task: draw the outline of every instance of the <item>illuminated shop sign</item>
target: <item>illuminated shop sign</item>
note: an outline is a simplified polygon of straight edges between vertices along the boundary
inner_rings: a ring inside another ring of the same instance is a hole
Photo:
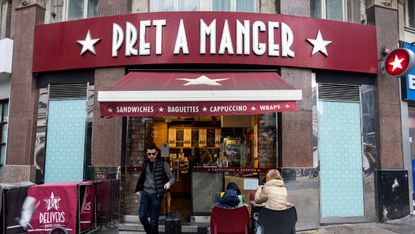
[[[377,73],[377,52],[375,27],[371,26],[310,18],[271,14],[216,12],[165,12],[161,13],[131,14],[118,16],[102,17],[36,26],[33,65],[33,72],[102,67],[165,64],[239,64],[298,67],[373,73]]]

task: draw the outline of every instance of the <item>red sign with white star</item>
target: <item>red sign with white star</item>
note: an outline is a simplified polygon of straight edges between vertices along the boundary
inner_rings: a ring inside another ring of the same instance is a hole
[[[77,228],[76,221],[77,223],[78,187],[79,183],[49,183],[47,184],[39,185],[30,187],[28,191],[28,196],[33,197],[36,201],[37,207],[34,212],[30,222],[31,226],[27,233],[33,233],[48,234],[54,228],[58,226],[65,228],[70,233],[77,233]]]
[[[391,76],[396,77],[404,76],[409,73],[412,69],[415,63],[415,57],[414,53],[410,50],[403,48],[398,49],[394,50],[386,57],[384,67],[385,67],[385,71]]]
[[[161,13],[143,13],[92,18],[52,24],[37,25],[35,29],[33,72],[43,72],[63,70],[105,67],[164,64],[227,64],[298,67],[370,73],[377,74],[377,59],[376,32],[373,26],[285,15],[230,12],[165,12]]]

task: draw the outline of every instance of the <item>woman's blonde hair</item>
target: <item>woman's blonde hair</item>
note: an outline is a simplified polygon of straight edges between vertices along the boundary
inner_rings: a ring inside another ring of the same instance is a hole
[[[274,169],[273,169],[269,171],[268,172],[266,175],[266,181],[268,181],[272,179],[280,180],[284,180],[283,179],[281,176],[281,175],[278,170]]]

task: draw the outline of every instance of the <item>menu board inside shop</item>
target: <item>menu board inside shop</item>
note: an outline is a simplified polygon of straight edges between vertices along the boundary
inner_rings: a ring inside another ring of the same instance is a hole
[[[182,128],[177,128],[176,131],[176,146],[179,147],[183,147],[184,145],[184,129]]]
[[[207,145],[207,129],[199,129],[199,147],[206,147]]]
[[[190,147],[192,146],[191,142],[192,138],[192,129],[190,128],[185,128],[184,131],[184,138],[183,147]]]
[[[169,147],[176,147],[176,129],[174,128],[169,128],[168,133],[169,134],[168,139]]]
[[[221,140],[221,129],[217,128],[219,129],[215,129],[215,146],[216,148],[220,148]]]
[[[215,129],[213,129],[209,128],[208,130],[207,128],[207,147],[214,147],[215,145]]]
[[[192,147],[193,147],[197,148],[199,143],[199,129],[195,128],[193,128],[191,133],[192,135]]]

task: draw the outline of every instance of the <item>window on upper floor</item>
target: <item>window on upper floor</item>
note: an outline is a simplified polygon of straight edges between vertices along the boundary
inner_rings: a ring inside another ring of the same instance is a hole
[[[46,2],[46,12],[45,23],[52,23],[59,22],[67,20],[73,20],[91,17],[98,16],[98,0],[51,0]]]
[[[311,0],[311,12],[313,17],[317,18],[330,19],[335,20],[352,22],[359,23],[365,23],[366,21],[365,5],[365,1],[348,0]]]
[[[190,1],[170,0],[151,0],[150,3],[150,11],[153,12],[175,11],[194,11],[199,9],[199,2],[198,0]]]
[[[11,17],[12,1],[10,0],[6,0],[8,1],[0,1],[0,39],[2,39],[6,37],[10,37],[11,25]]]
[[[64,18],[67,20],[72,20],[85,18],[97,16],[98,14],[98,0],[67,0],[65,5],[65,13],[66,13]]]
[[[405,1],[406,11],[405,9],[406,17],[406,23],[405,23],[407,27],[415,28],[415,0],[407,0]]]
[[[46,12],[45,23],[52,23],[59,22],[67,20],[74,20],[92,17],[98,16],[98,0],[51,0],[46,2]]]
[[[150,0],[150,12],[175,11],[227,11],[250,12],[256,12],[257,10],[258,0],[186,0]]]
[[[1,101],[0,102],[0,165],[3,165],[5,161],[6,155],[7,132],[8,128],[8,100],[3,100]]]
[[[228,11],[247,12],[256,12],[257,6],[257,1],[255,0],[212,0],[211,7],[212,11]]]

